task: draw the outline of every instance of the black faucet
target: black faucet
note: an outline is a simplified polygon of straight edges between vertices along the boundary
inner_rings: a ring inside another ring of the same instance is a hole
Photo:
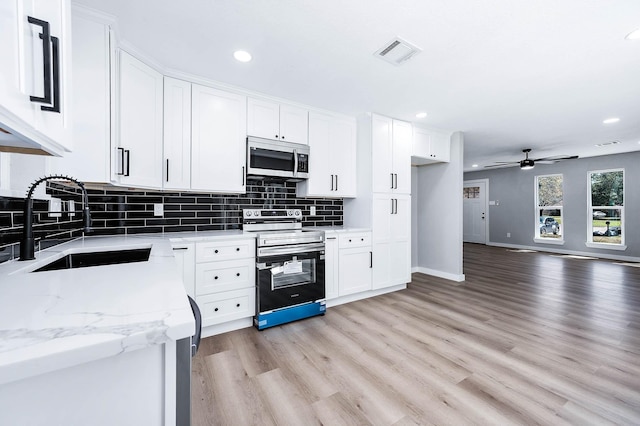
[[[51,175],[39,179],[32,184],[27,193],[24,206],[23,215],[24,224],[23,227],[23,235],[20,246],[20,261],[31,260],[35,259],[35,243],[33,235],[33,225],[32,221],[33,211],[33,203],[32,196],[35,189],[39,184],[45,181],[56,179],[72,181],[78,185],[82,191],[83,203],[83,222],[84,232],[87,233],[91,231],[91,219],[88,201],[88,195],[83,183],[71,177],[62,175]]]

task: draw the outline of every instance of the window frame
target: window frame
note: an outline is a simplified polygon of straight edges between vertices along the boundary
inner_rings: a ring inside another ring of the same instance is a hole
[[[586,246],[592,248],[615,250],[626,250],[627,247],[625,239],[626,235],[625,201],[626,197],[626,172],[625,168],[611,168],[613,169],[591,170],[587,172],[587,225]],[[592,174],[597,173],[608,173],[611,172],[622,172],[623,196],[623,201],[621,206],[592,206],[592,190],[591,186],[592,180]],[[593,242],[593,208],[597,209],[616,210],[620,210],[620,218],[622,234],[620,244],[613,243],[597,242]]]
[[[560,176],[562,180],[562,201],[564,204],[564,177],[563,173],[552,173],[554,174],[538,175],[534,176],[534,202],[535,206],[534,217],[535,224],[534,229],[534,242],[538,243],[562,245],[565,243],[564,236],[565,235],[564,230],[564,210],[563,205],[545,206],[541,206],[539,200],[539,179],[549,177]],[[540,237],[540,210],[559,210],[561,219],[560,230],[560,234],[559,238]]]

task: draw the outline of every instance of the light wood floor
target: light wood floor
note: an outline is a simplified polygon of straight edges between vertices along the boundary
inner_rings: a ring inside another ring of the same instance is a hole
[[[640,268],[618,265],[611,261],[574,259],[542,253],[519,253],[500,248],[466,244],[464,253],[466,281],[460,284],[415,273],[407,290],[331,308],[323,315],[259,332],[250,328],[204,339],[194,360],[192,416],[195,425],[392,425],[543,424],[547,425],[640,424]]]

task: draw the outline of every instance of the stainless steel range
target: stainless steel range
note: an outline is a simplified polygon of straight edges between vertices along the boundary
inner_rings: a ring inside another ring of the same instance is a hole
[[[253,324],[260,330],[284,323],[325,313],[325,248],[323,231],[302,230],[302,213],[300,209],[280,209],[272,210],[244,209],[243,214],[243,231],[256,233],[256,313]]]

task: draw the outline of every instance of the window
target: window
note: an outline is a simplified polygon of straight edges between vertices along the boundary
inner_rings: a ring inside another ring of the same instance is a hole
[[[467,199],[472,198],[479,198],[480,191],[480,187],[467,187],[463,188],[463,197]]]
[[[535,222],[535,238],[550,241],[562,241],[562,232],[563,228],[562,224],[563,196],[563,176],[559,174],[557,175],[536,176],[536,190],[537,216]]]
[[[597,171],[589,172],[589,215],[588,242],[592,243],[619,246],[624,246],[624,170],[620,169],[615,170]]]

